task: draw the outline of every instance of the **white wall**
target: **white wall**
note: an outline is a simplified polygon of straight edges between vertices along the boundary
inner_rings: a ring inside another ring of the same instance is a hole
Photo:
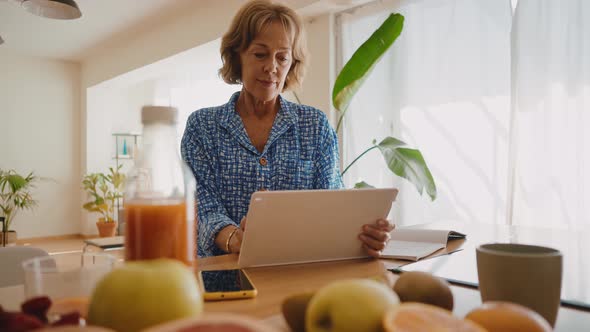
[[[91,89],[87,96],[87,156],[87,172],[106,172],[109,167],[115,167],[114,157],[116,148],[115,139],[112,134],[117,133],[136,133],[141,131],[140,118],[140,110],[143,105],[152,104],[154,88],[152,81],[146,81],[124,89],[105,89],[99,88]]]
[[[106,86],[99,86],[88,89],[87,100],[86,128],[87,127],[85,157],[87,166],[86,173],[98,172],[107,173],[109,167],[116,167],[116,161],[114,157],[117,152],[114,133],[141,133],[140,110],[143,105],[152,104],[155,88],[153,80],[147,80],[127,87],[113,88]],[[81,225],[81,233],[88,235],[98,234],[95,223],[101,215],[84,211]],[[132,159],[119,159],[119,165],[123,165],[122,172],[127,173],[132,165]],[[130,150],[134,146],[131,137],[126,137],[127,145]],[[84,200],[87,195],[83,193]],[[123,144],[120,139],[119,144]]]
[[[14,169],[24,174],[32,171],[48,180],[40,182],[34,192],[34,198],[40,203],[33,212],[23,212],[16,216],[12,228],[19,233],[19,238],[37,237],[80,233],[81,208],[79,202],[80,174],[80,81],[80,65],[68,62],[16,55],[0,49],[0,169]]]

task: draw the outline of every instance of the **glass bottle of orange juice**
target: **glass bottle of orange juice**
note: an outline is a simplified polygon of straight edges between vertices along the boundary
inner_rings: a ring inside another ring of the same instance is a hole
[[[142,260],[162,258],[172,258],[183,262],[190,267],[196,267],[195,185],[195,181],[191,171],[179,157],[176,131],[177,109],[170,107],[144,106],[141,113],[143,128],[141,148],[134,166],[128,176],[124,200],[124,209],[126,226],[125,233],[125,260]]]

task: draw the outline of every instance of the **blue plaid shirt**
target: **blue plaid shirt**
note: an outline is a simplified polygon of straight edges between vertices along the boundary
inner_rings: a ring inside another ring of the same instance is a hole
[[[258,190],[335,189],[343,187],[339,166],[338,142],[336,134],[330,125],[325,114],[319,110],[311,107],[290,102],[279,96],[280,108],[263,151],[259,152],[252,144],[235,107],[239,95],[237,91],[230,99],[228,103],[221,106],[201,109],[192,113],[187,122],[181,145],[182,157],[191,168],[197,181],[198,205],[198,244],[199,256],[210,256],[224,254],[222,250],[216,247],[214,240],[219,231],[229,225],[239,226],[241,219],[246,215],[251,194]]]

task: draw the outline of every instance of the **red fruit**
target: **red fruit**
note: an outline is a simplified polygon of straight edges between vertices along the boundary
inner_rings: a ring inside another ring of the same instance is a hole
[[[2,327],[4,323],[9,317],[10,313],[6,312],[2,310],[1,312],[0,310],[0,327]]]
[[[21,309],[23,313],[34,316],[42,322],[47,323],[48,321],[47,316],[47,312],[51,305],[51,300],[46,296],[39,297],[35,297],[30,299],[26,301],[21,305]]]
[[[43,327],[43,324],[40,320],[33,316],[21,313],[15,312],[3,312],[0,316],[0,331],[7,332],[24,332],[36,329]]]
[[[79,323],[81,316],[79,312],[75,311],[60,316],[59,320],[58,320],[51,325],[53,326],[74,325],[79,325]]]

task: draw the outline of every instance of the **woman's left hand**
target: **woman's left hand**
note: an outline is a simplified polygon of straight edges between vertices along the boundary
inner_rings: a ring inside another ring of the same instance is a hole
[[[368,254],[373,257],[378,258],[381,256],[381,252],[385,247],[390,238],[390,232],[395,228],[395,224],[394,224],[387,220],[383,219],[379,219],[373,224],[367,224],[363,225],[361,234],[359,234],[359,238],[363,243],[363,247]]]

